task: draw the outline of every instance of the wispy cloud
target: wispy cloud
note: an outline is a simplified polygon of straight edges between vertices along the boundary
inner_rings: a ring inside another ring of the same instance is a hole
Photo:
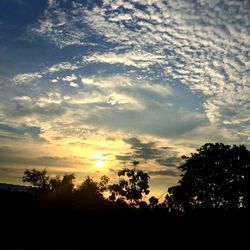
[[[30,28],[33,33],[46,38],[52,41],[60,48],[71,45],[82,45],[84,41],[85,33],[82,29],[78,28],[78,19],[73,18],[68,14],[66,13],[64,9],[60,8],[60,4],[56,1],[48,3],[48,8],[45,12],[43,18],[39,20],[37,26]]]
[[[36,80],[42,78],[42,74],[38,72],[35,72],[31,73],[21,73],[16,75],[13,79],[14,83],[17,84],[28,83],[34,80]]]
[[[53,65],[49,67],[45,70],[44,71],[45,75],[47,73],[52,73],[59,72],[67,70],[74,70],[78,69],[78,66],[76,64],[69,62],[60,62],[62,63],[58,63]]]

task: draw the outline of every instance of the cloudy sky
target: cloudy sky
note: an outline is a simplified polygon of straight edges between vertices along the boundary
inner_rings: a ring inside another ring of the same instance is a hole
[[[117,170],[135,159],[140,160],[140,168],[149,172],[152,194],[161,194],[178,180],[179,173],[176,167],[180,164],[180,155],[189,154],[206,142],[219,142],[250,145],[250,0],[87,0],[50,0],[46,1],[26,0],[0,0],[0,182],[20,183],[21,176],[25,168],[46,168],[51,175],[75,172],[79,182],[88,175],[95,178],[106,173],[113,181]]]

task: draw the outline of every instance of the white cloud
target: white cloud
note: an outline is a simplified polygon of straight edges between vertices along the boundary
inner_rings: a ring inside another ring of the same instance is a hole
[[[45,107],[51,104],[61,104],[62,102],[62,100],[61,93],[57,92],[51,92],[47,94],[47,95],[39,97],[37,101],[37,105],[40,107]]]
[[[47,69],[44,73],[52,73],[68,70],[74,70],[78,69],[78,66],[75,64],[73,64],[69,62],[60,62],[62,63],[55,64],[48,68]]]
[[[112,92],[111,94],[105,97],[107,103],[111,104],[112,105],[121,105],[126,104],[128,106],[130,103],[133,107],[134,106],[140,107],[140,103],[134,98],[130,96],[123,94],[118,93],[116,92]]]
[[[53,79],[52,78],[51,83],[58,83],[58,79]]]
[[[40,78],[42,78],[42,74],[38,72],[34,72],[32,73],[21,73],[16,75],[13,79],[14,83],[17,84],[28,83],[34,80],[36,80]]]
[[[127,77],[119,75],[113,75],[115,76],[105,77],[92,77],[85,78],[87,77],[81,77],[81,82],[85,85],[89,87],[93,87],[98,89],[103,92],[108,94],[111,91],[118,92],[116,93],[123,91],[133,93],[131,92],[136,92],[140,93],[140,90],[146,90],[152,93],[154,93],[160,96],[168,96],[173,95],[173,90],[169,85],[165,84],[160,84],[147,82],[147,81],[130,77]]]
[[[80,92],[77,94],[73,95],[69,98],[65,99],[69,102],[68,103],[76,105],[83,105],[88,104],[88,105],[92,104],[103,103],[105,99],[105,97],[101,94],[97,92],[88,93]]]
[[[79,86],[78,84],[74,82],[70,82],[70,86],[76,88],[80,87]]]
[[[12,80],[15,84],[19,84],[28,83],[39,79],[49,74],[53,74],[58,72],[70,70],[71,71],[78,69],[79,67],[77,64],[69,62],[60,62],[62,63],[58,63],[46,68],[41,70],[41,72],[35,72],[21,73],[16,75]],[[77,79],[77,75],[73,74],[62,78],[63,81],[73,81]],[[50,82],[53,83],[57,83],[60,79],[60,77],[56,77],[55,79],[51,79]]]
[[[128,78],[118,75],[113,75],[115,76],[101,77],[87,77],[89,78],[83,77],[81,78],[81,82],[86,85],[90,86],[94,86],[99,88],[102,89],[110,89],[110,90],[121,87],[134,86],[135,84],[130,80],[132,79]]]
[[[118,75],[108,77],[81,77],[81,81],[84,87],[84,91],[80,90],[78,94],[71,94],[70,98],[64,99],[70,103],[77,105],[98,104],[102,105],[105,103],[110,104],[118,109],[129,110],[133,109],[134,110],[143,109],[148,100],[144,98],[140,94],[140,90],[144,89],[144,90],[157,95],[162,96],[167,96],[172,94],[172,92],[168,86],[164,86],[157,84],[144,83],[140,86],[138,86],[138,80]],[[73,81],[69,84],[73,87],[79,87]]]
[[[89,78],[83,77],[82,76],[81,81],[83,84],[87,84],[90,85],[94,83],[94,79],[93,78]]]
[[[14,100],[24,102],[31,102],[32,100],[32,98],[28,96],[17,96],[12,99]]]
[[[82,84],[90,88],[97,89],[108,96],[113,92],[121,94],[121,89],[146,89],[162,96],[167,96],[171,94],[169,87],[151,83],[160,80],[176,86],[183,85],[194,93],[203,96],[203,107],[210,123],[220,126],[234,125],[235,129],[245,133],[241,126],[245,126],[247,132],[250,125],[245,123],[249,114],[248,100],[250,95],[249,78],[249,48],[250,34],[248,25],[250,21],[249,8],[249,1],[236,1],[232,0],[212,1],[205,0],[195,1],[176,0],[167,2],[162,0],[157,1],[135,0],[131,1],[119,0],[110,1],[106,0],[101,7],[95,6],[92,10],[80,3],[74,3],[73,8],[65,11],[59,2],[51,2],[50,7],[45,11],[44,16],[36,27],[33,27],[33,32],[43,35],[61,48],[71,45],[91,44],[86,35],[88,33],[102,37],[104,44],[105,52],[96,51],[82,57],[83,61],[78,64],[65,63],[52,66],[47,72],[51,73],[64,70],[73,70],[92,63],[100,63],[112,65],[114,70],[118,63],[119,70],[126,71],[128,78],[108,77],[104,78],[98,77],[81,78]],[[134,67],[136,71],[132,73],[126,67]],[[146,9],[138,8],[136,4],[144,5]],[[137,75],[139,81],[136,81],[132,74]],[[125,8],[127,12],[121,13],[121,8]],[[105,42],[110,43],[110,47],[106,46]],[[127,80],[133,77],[133,81]]]
[[[73,98],[70,96],[66,95],[62,97],[64,98],[62,99],[67,100],[71,100]]]
[[[70,82],[76,80],[77,80],[78,77],[74,74],[72,74],[67,76],[61,79],[64,81],[66,81]]]
[[[161,63],[165,60],[165,56],[152,54],[151,53],[139,52],[133,51],[135,52],[131,52],[122,54],[115,53],[101,54],[97,54],[82,58],[84,62],[98,62],[112,64],[122,64],[126,66],[133,66],[139,68],[146,68],[151,65],[153,65],[156,63]]]
[[[152,84],[145,82],[143,82],[141,87],[138,88],[145,89],[146,89],[152,92],[154,92],[160,96],[166,96],[164,97],[168,96],[173,95],[173,89],[169,86],[165,84],[153,84],[152,82]]]
[[[56,1],[52,2],[48,8],[45,12],[43,18],[38,21],[37,25],[32,27],[31,30],[32,33],[46,38],[52,41],[60,48],[71,45],[80,45],[84,44],[85,33],[84,30],[78,27],[78,19],[72,18],[72,16],[67,14],[64,10],[59,7]]]

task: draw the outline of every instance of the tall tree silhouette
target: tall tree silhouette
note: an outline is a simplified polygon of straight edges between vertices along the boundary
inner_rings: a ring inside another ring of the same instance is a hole
[[[240,208],[249,207],[250,189],[250,153],[244,145],[236,146],[225,145],[221,143],[213,144],[209,143],[202,146],[197,153],[192,154],[191,157],[185,157],[185,163],[179,167],[184,172],[180,181],[179,180],[179,185],[169,188],[169,194],[166,198],[168,202],[168,206],[173,209],[178,209],[186,211],[199,208],[213,209],[220,208],[231,210],[236,210]]]

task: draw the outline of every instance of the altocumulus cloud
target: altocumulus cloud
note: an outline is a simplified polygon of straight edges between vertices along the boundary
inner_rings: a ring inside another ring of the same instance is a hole
[[[91,4],[76,1],[66,6],[61,1],[50,1],[43,16],[30,31],[53,42],[60,48],[76,45],[95,46],[97,52],[83,54],[81,67],[91,64],[101,64],[108,65],[112,71],[118,65],[121,72],[146,78],[152,81],[158,80],[167,81],[169,85],[184,85],[196,95],[199,94],[203,95],[203,109],[210,123],[233,129],[238,135],[248,136],[243,130],[249,131],[249,114],[248,101],[250,92],[249,85],[249,27],[249,1],[188,1],[180,0],[167,2],[163,1],[152,2],[140,0],[136,1],[95,1]],[[90,39],[91,35],[97,37],[94,41]]]

